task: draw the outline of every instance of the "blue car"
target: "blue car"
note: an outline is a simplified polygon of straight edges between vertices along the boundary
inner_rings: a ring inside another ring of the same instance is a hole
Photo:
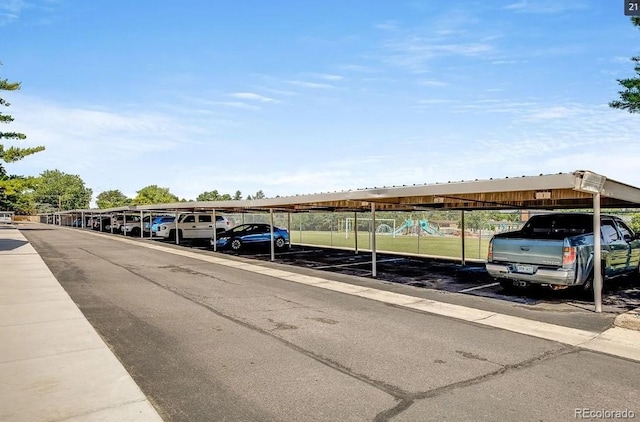
[[[157,216],[155,217],[154,217],[151,223],[151,228],[152,234],[156,234],[158,230],[160,225],[164,223],[168,223],[176,221],[174,216]],[[145,230],[148,230],[148,227],[145,227]]]
[[[246,248],[257,247],[269,248],[271,237],[271,227],[269,224],[257,223],[239,225],[229,230],[217,234],[217,249],[229,249],[233,251],[239,251]],[[274,244],[275,248],[281,250],[287,247],[290,241],[288,229],[273,227],[274,237]],[[210,242],[211,246],[213,247],[214,242],[213,237]]]

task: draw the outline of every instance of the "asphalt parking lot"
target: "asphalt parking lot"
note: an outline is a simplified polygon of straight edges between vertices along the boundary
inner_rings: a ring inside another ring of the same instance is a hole
[[[285,258],[323,256],[324,263],[309,261],[317,267],[327,266],[329,252],[294,248],[270,264],[268,254],[221,255],[167,243],[34,225],[21,230],[58,280],[166,421],[209,420],[379,420],[500,420],[505,418],[523,420],[569,420],[577,407],[636,410],[638,393],[637,362],[584,349],[585,339],[610,330],[613,316],[607,313],[598,314],[561,303],[551,306],[527,305],[379,280],[286,263]],[[401,294],[406,303],[455,310],[455,317],[372,299],[363,294],[385,297]],[[543,324],[557,341],[521,333],[523,329],[540,330]],[[310,278],[321,278],[326,287],[308,284]],[[359,267],[338,259],[339,268]],[[463,317],[469,313],[476,315],[472,323]],[[531,406],[532,400],[548,405]],[[585,383],[586,377],[600,382]],[[385,261],[387,266],[401,261]],[[508,322],[510,329],[499,328]]]
[[[562,303],[587,309],[593,306],[593,301],[576,288],[556,291],[536,286],[507,292],[485,271],[484,264],[469,262],[463,266],[458,262],[377,252],[377,279],[416,287],[498,299],[506,302],[530,305],[545,303]],[[363,252],[356,254],[352,250],[294,245],[289,250],[276,253],[275,262],[301,267],[360,277],[371,278],[371,253]],[[606,283],[603,292],[603,304],[609,312],[623,312],[640,307],[640,281],[630,277],[622,277]],[[241,256],[265,261],[270,259],[270,252],[266,250],[241,252]],[[204,250],[209,249],[205,243],[184,244],[188,247]],[[227,255],[235,252],[221,251]]]

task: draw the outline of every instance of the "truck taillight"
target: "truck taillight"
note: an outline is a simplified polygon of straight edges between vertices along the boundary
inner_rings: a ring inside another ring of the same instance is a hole
[[[575,262],[576,258],[576,248],[574,247],[564,247],[563,250],[563,265],[573,264]]]
[[[493,251],[492,252],[493,247],[493,243],[491,240],[489,243],[487,258],[487,261],[490,262],[492,261]]]

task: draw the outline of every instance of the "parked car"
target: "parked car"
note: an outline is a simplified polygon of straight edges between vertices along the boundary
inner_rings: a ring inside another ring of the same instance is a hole
[[[122,227],[125,223],[125,215],[119,214],[121,215],[116,215],[112,217],[111,225],[114,233],[122,233]],[[140,219],[139,215],[126,214],[126,223],[131,223],[138,222],[139,224]]]
[[[130,222],[128,221],[122,225],[120,229],[121,233],[135,237],[139,237],[141,233],[141,228],[146,226],[148,227],[151,216],[147,215],[140,221],[139,216],[137,221]],[[145,232],[148,233],[148,228],[144,228]]]
[[[490,242],[486,268],[489,274],[500,281],[502,288],[525,287],[531,284],[537,284],[557,289],[580,285],[585,291],[591,291],[593,286],[593,266],[594,250],[593,215],[585,213],[554,213],[532,216],[521,230],[495,235]],[[620,218],[613,216],[601,215],[601,263],[603,279],[607,280],[624,274],[633,273],[638,274],[640,261],[640,238]]]
[[[190,240],[203,239],[209,239],[213,234],[212,213],[197,212],[191,213],[180,214],[177,225],[179,239],[186,239]],[[158,230],[157,235],[166,239],[175,239],[176,233],[176,224],[174,218],[174,222],[168,223],[161,223]],[[231,223],[226,217],[217,215],[215,226],[217,232],[222,232],[231,228]]]
[[[171,223],[175,221],[175,217],[173,216],[157,216],[152,219],[151,224],[151,231],[153,235],[156,235],[158,231],[161,224],[164,223]]]
[[[87,222],[86,227],[93,230],[100,230],[100,220],[102,220],[103,230],[104,232],[104,226],[110,224],[111,219],[109,218],[111,217],[103,216],[93,216],[89,218]]]
[[[249,224],[242,224],[224,232],[220,233],[216,236],[216,247],[219,249],[228,249],[236,251],[251,247],[269,247],[271,240],[271,225],[262,223],[253,223]],[[281,250],[288,246],[290,241],[288,229],[274,227],[273,230],[275,248]],[[212,237],[209,244],[213,247],[214,243],[214,239]]]
[[[104,216],[99,218],[95,221],[93,229],[98,231],[102,230],[102,232],[110,232],[111,230],[111,220],[113,220],[109,217]]]

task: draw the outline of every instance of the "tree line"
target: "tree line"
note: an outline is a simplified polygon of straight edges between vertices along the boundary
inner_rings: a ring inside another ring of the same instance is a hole
[[[134,205],[146,205],[166,203],[189,202],[193,202],[194,200],[181,199],[177,196],[170,192],[169,188],[161,187],[154,185],[149,185],[136,192],[137,195],[133,198],[129,198],[119,190],[107,190],[97,195],[96,200],[96,204],[98,208],[103,209]],[[216,190],[201,192],[194,201],[201,202],[210,201],[243,200],[241,191],[237,190],[233,196],[229,194],[221,194]],[[253,195],[248,195],[244,199],[248,200],[255,199],[263,199],[267,197],[261,189]]]

